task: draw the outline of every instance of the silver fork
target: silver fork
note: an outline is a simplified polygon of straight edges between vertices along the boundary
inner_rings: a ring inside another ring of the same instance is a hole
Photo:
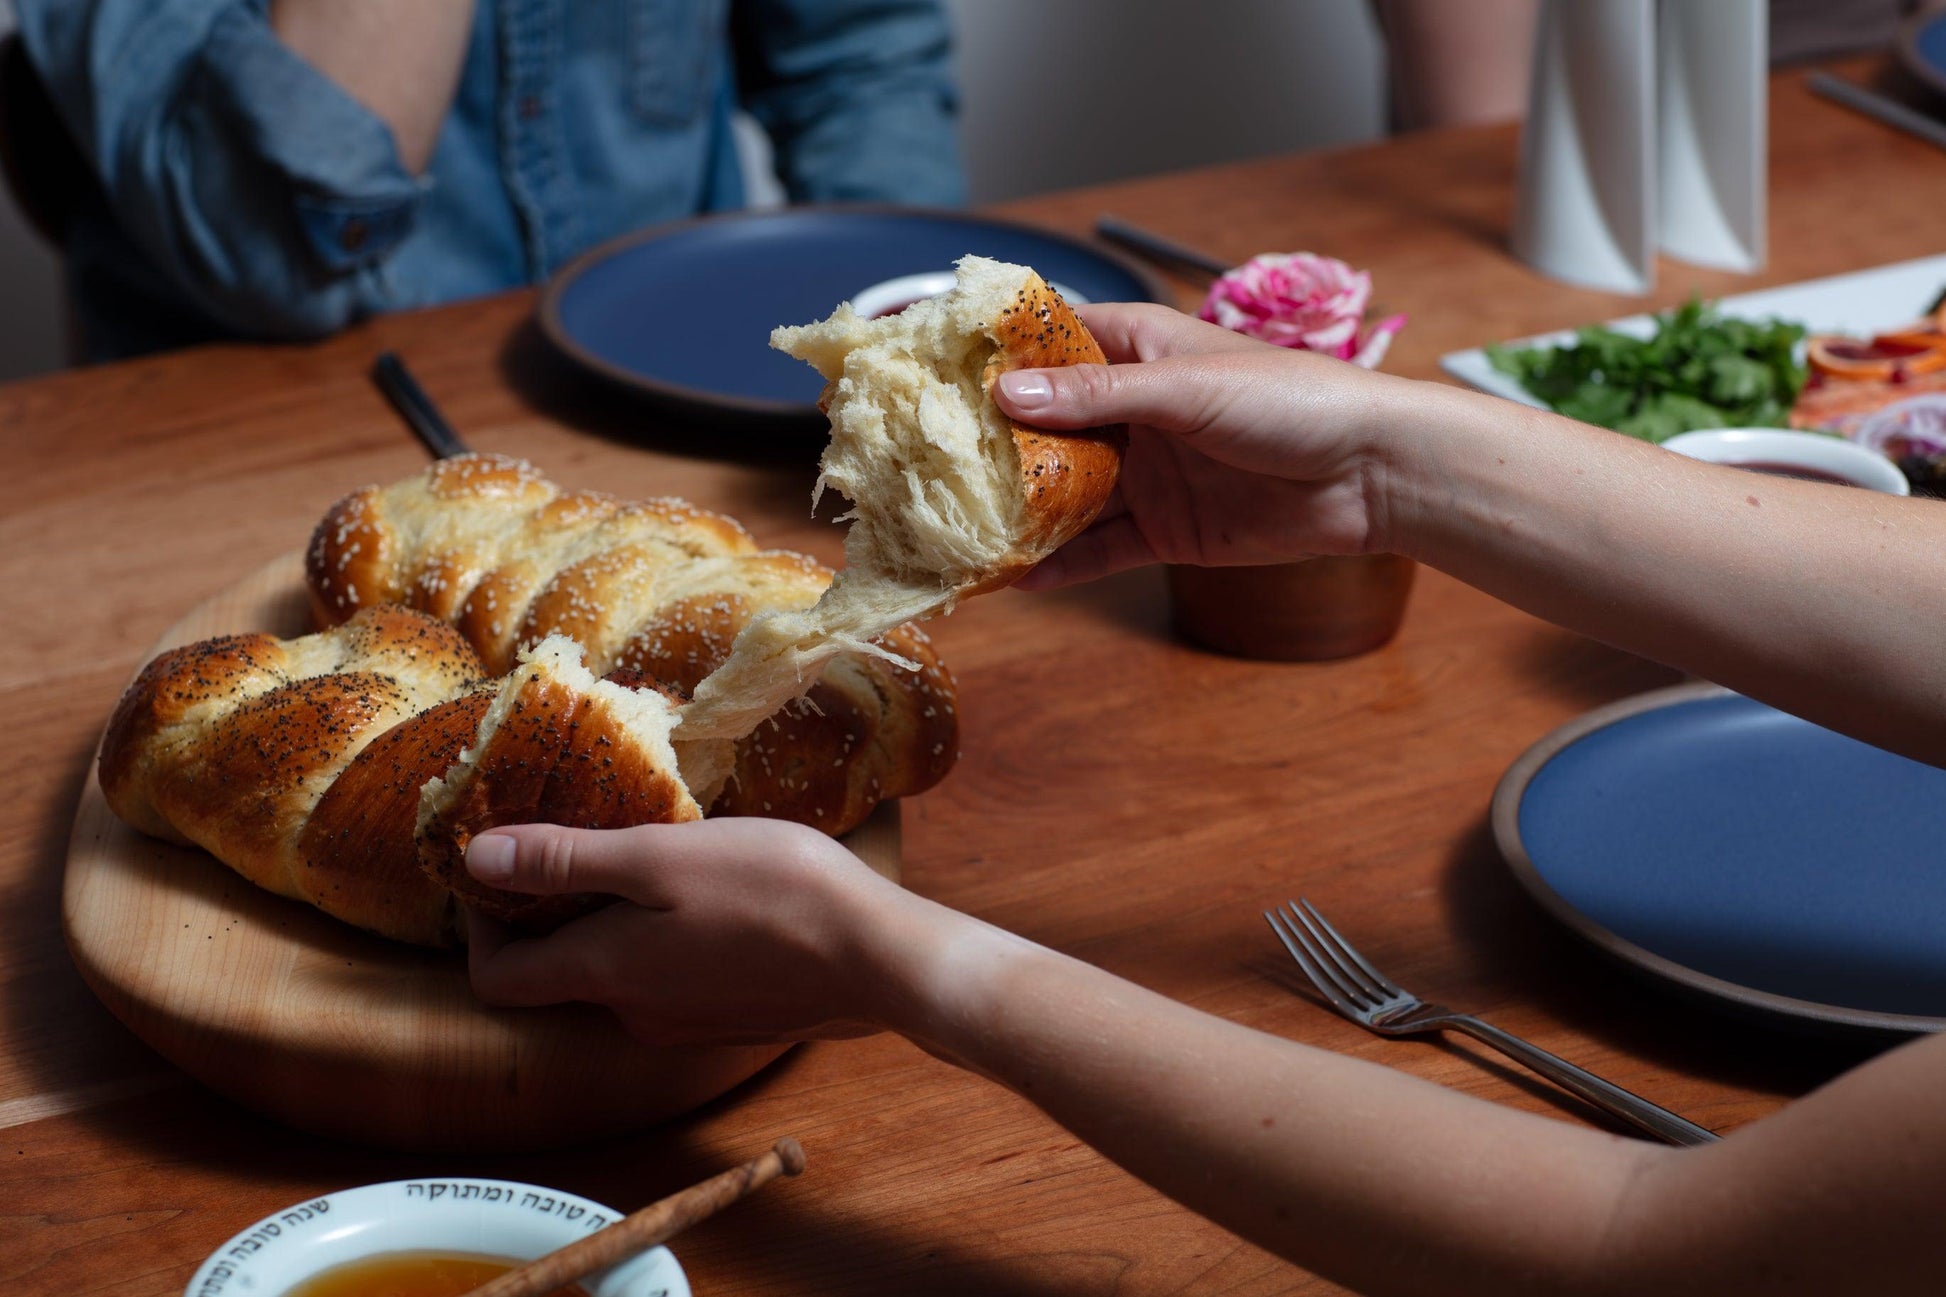
[[[1275,933],[1317,990],[1345,1017],[1380,1035],[1398,1036],[1452,1029],[1473,1037],[1641,1131],[1674,1145],[1700,1145],[1718,1141],[1716,1134],[1479,1019],[1419,999],[1385,977],[1305,899],[1263,914]]]

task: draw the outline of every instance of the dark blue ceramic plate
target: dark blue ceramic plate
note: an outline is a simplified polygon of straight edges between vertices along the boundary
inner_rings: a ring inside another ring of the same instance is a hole
[[[1902,61],[1911,73],[1941,93],[1946,93],[1946,13],[1912,18],[1902,30],[1899,46]]]
[[[1494,834],[1515,875],[1544,907],[1576,932],[1620,959],[1700,994],[1748,1009],[1821,1023],[1897,1031],[1946,1031],[1946,772],[1874,749],[1714,686],[1686,685],[1639,696],[1591,713],[1542,740],[1509,770],[1494,796]]]
[[[768,348],[772,327],[818,320],[863,289],[900,276],[945,270],[967,252],[1024,264],[1091,301],[1170,300],[1160,284],[1139,268],[1089,243],[1039,229],[964,213],[877,207],[826,207],[723,214],[644,230],[599,247],[568,266],[546,289],[539,308],[543,330],[556,345],[590,369],[640,391],[679,413],[756,431],[823,432],[825,424],[814,406],[823,384],[810,367]]]

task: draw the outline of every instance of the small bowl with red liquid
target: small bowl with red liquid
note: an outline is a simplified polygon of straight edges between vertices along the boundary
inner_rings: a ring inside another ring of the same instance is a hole
[[[905,275],[878,282],[855,293],[851,299],[854,312],[868,320],[896,315],[915,303],[950,291],[956,283],[955,273],[949,269]],[[1071,305],[1087,305],[1090,299],[1061,284],[1049,285]]]
[[[348,1297],[352,1294],[411,1294],[415,1297],[458,1297],[498,1274],[565,1246],[620,1219],[624,1213],[572,1194],[525,1183],[464,1177],[428,1177],[356,1187],[319,1196],[265,1217],[223,1243],[186,1284],[183,1297]],[[657,1247],[626,1259],[563,1290],[574,1297],[691,1297],[685,1273],[667,1248]]]
[[[1682,433],[1661,443],[1664,448],[1695,459],[1772,475],[1861,488],[1901,496],[1910,495],[1910,483],[1896,464],[1884,455],[1841,438],[1823,434],[1771,428],[1707,430]]]

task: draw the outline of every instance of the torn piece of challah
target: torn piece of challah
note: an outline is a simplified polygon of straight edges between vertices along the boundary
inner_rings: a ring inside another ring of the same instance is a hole
[[[600,676],[622,666],[687,693],[725,660],[740,630],[760,612],[811,607],[832,580],[830,570],[801,554],[762,550],[737,522],[675,499],[629,503],[598,492],[562,490],[521,460],[483,454],[440,461],[410,480],[355,492],[334,505],[316,529],[307,556],[307,578],[315,615],[326,625],[382,602],[403,603],[454,624],[495,674],[511,669],[519,648],[560,633],[585,646],[589,670]],[[861,823],[881,800],[923,792],[946,774],[958,754],[954,683],[922,631],[895,623],[878,636],[877,653],[839,658],[810,689],[805,707],[767,710],[738,735],[682,744],[692,789],[711,814],[761,814],[796,820],[836,836]],[[724,751],[714,772],[705,748],[713,742]]]
[[[618,680],[597,678],[583,665],[580,647],[557,634],[520,654],[518,665],[500,684],[471,741],[443,774],[426,782],[418,798],[417,837],[422,867],[468,907],[525,927],[551,927],[604,903],[607,898],[582,894],[534,896],[491,887],[475,881],[464,867],[464,853],[475,834],[506,824],[553,823],[600,830],[696,820],[703,816],[679,773],[677,756],[668,739],[675,720],[675,699],[652,687],[630,687]],[[616,673],[644,684],[633,672]]]
[[[1092,522],[1116,483],[1124,441],[1119,429],[1068,435],[1039,431],[1013,423],[991,400],[991,383],[1005,370],[1103,362],[1104,354],[1071,308],[1029,268],[971,256],[960,259],[955,289],[890,316],[866,320],[845,303],[825,322],[774,330],[772,345],[815,366],[828,382],[821,400],[832,426],[817,489],[834,488],[852,501],[844,569],[814,606],[765,612],[741,633],[726,664],[704,681],[683,711],[677,737],[695,740],[740,735],[811,685],[822,665],[835,656],[899,650],[877,641],[890,627],[950,610],[959,599],[1008,585]]]
[[[126,691],[104,736],[98,768],[104,796],[117,815],[146,834],[202,847],[252,883],[384,936],[428,946],[450,946],[460,939],[455,889],[477,908],[529,925],[552,923],[588,907],[591,898],[533,898],[474,885],[457,864],[471,835],[493,825],[542,819],[589,828],[696,819],[700,813],[678,777],[669,739],[675,708],[662,694],[595,679],[580,665],[578,648],[564,639],[546,640],[503,683],[488,682],[478,657],[452,628],[418,612],[382,605],[328,631],[285,641],[257,633],[206,640],[158,655]]]

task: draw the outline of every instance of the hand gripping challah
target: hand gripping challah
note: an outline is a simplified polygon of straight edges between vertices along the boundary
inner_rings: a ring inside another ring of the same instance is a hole
[[[438,462],[413,479],[354,492],[333,507],[316,529],[307,556],[307,579],[316,616],[326,625],[379,602],[402,603],[454,624],[494,673],[509,668],[519,647],[558,632],[583,645],[594,674],[627,667],[682,692],[692,690],[726,657],[738,633],[759,611],[811,606],[832,579],[830,570],[801,554],[761,550],[736,522],[671,498],[630,504],[597,492],[563,492],[523,462],[497,456],[471,456]],[[685,774],[712,814],[773,814],[838,835],[861,823],[881,800],[921,792],[942,778],[958,754],[954,683],[922,631],[895,623],[876,646],[916,670],[878,656],[853,655],[832,663],[808,694],[807,707],[768,709],[735,738],[734,773],[726,785],[705,773],[708,762],[685,750]]]
[[[667,737],[674,709],[661,695],[596,681],[577,664],[578,650],[565,640],[548,640],[500,684],[487,683],[478,658],[451,627],[401,607],[377,607],[332,630],[287,641],[260,634],[221,637],[167,652],[151,661],[125,693],[104,736],[99,769],[103,794],[116,815],[150,835],[201,846],[251,882],[384,936],[436,947],[458,940],[454,865],[470,834],[489,824],[543,820],[594,827],[697,818],[699,812],[678,779]],[[586,904],[475,889],[466,902],[514,921],[552,922]],[[422,817],[422,789],[431,783],[446,794]]]
[[[425,781],[416,801],[419,860],[426,871],[468,907],[524,927],[552,927],[611,899],[584,893],[536,897],[481,885],[464,868],[464,853],[473,836],[493,826],[539,822],[605,829],[696,820],[703,815],[681,778],[669,736],[675,721],[675,699],[626,668],[600,680],[584,667],[580,646],[557,634],[520,653],[517,668],[501,682],[470,743],[442,775]]]
[[[845,303],[825,322],[773,331],[772,345],[813,365],[828,380],[821,401],[833,428],[816,491],[834,488],[852,501],[844,569],[811,609],[785,608],[758,616],[738,638],[727,663],[700,685],[682,715],[677,737],[692,740],[740,734],[804,689],[834,655],[899,651],[879,640],[890,627],[950,610],[960,599],[1006,586],[1092,523],[1117,481],[1125,437],[1119,428],[1060,435],[1015,425],[991,400],[990,385],[1005,370],[1104,362],[1102,350],[1061,296],[1025,267],[969,256],[959,262],[955,289],[884,318],[864,319]]]

